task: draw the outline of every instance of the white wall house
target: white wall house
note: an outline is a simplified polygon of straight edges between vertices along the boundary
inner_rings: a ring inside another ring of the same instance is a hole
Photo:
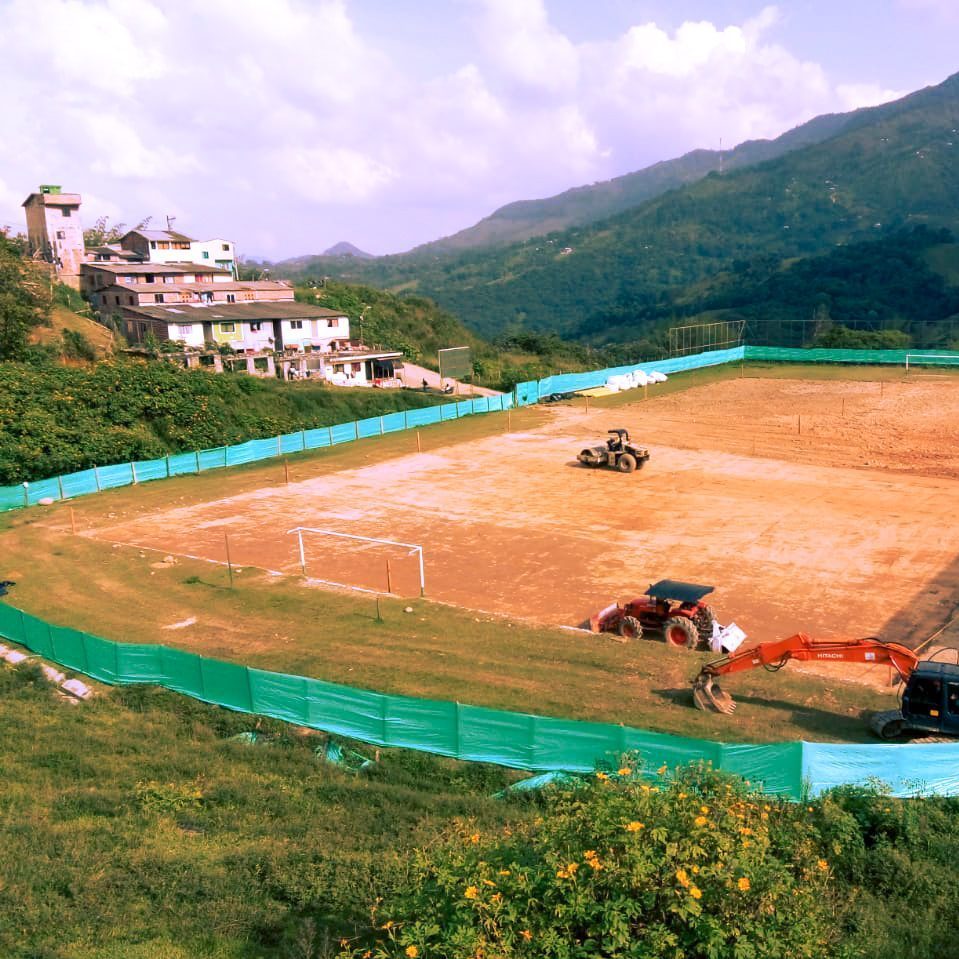
[[[280,331],[281,343],[285,349],[294,348],[303,351],[308,347],[312,350],[327,352],[341,344],[348,344],[350,336],[349,318],[331,311],[323,310],[324,316],[315,319],[299,318],[280,321]]]

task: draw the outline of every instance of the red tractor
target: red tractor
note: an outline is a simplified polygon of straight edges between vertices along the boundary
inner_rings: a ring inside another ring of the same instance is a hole
[[[591,632],[614,632],[626,640],[642,639],[645,629],[661,630],[668,645],[691,650],[706,646],[712,637],[714,617],[711,608],[702,602],[703,598],[713,592],[713,587],[668,580],[663,580],[650,586],[645,594],[623,605],[613,604],[588,619]]]

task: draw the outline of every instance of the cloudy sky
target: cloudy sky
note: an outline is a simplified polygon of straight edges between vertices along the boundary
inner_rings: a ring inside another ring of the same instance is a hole
[[[22,200],[43,181],[82,194],[84,223],[102,214],[124,222],[175,215],[177,228],[200,238],[217,235],[235,239],[242,254],[274,258],[321,251],[341,239],[377,254],[400,251],[469,226],[499,206],[623,174],[692,149],[776,135],[816,115],[874,104],[942,80],[959,68],[959,0],[783,0],[777,5],[737,0],[205,0],[0,0],[0,225],[22,226]]]

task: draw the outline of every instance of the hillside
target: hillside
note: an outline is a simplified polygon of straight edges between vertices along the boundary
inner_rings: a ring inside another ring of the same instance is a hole
[[[824,253],[839,244],[862,241],[902,226],[959,227],[959,78],[957,74],[938,86],[925,89],[893,103],[858,111],[842,119],[822,118],[811,128],[826,137],[760,164],[709,175],[609,219],[505,247],[469,250],[457,255],[427,259],[415,256],[381,258],[361,266],[369,282],[428,295],[461,318],[467,325],[488,337],[518,326],[576,336],[577,330],[643,325],[644,315],[668,313],[681,289],[762,254],[782,260]]]
[[[697,181],[714,171],[730,171],[763,162],[804,146],[819,142],[835,134],[855,118],[857,112],[818,117],[772,140],[750,140],[726,151],[697,149],[678,158],[659,162],[641,170],[603,182],[575,188],[545,199],[514,202],[499,209],[473,226],[448,237],[420,246],[409,252],[411,256],[449,253],[480,247],[505,245],[601,220],[635,207],[659,195]]]

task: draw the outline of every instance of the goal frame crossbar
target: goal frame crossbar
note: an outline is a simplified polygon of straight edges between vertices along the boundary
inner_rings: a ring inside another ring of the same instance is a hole
[[[932,354],[926,353],[909,353],[907,352],[905,356],[905,372],[909,373],[911,357],[913,367],[927,366],[939,367],[947,369],[959,366],[959,356],[955,353]],[[928,360],[952,360],[957,361],[953,364],[945,363],[924,363]]]
[[[288,531],[288,535],[297,534],[302,575],[307,576],[307,567],[303,533],[313,533],[331,536],[339,538],[371,543],[410,550],[418,554],[420,597],[425,596],[425,567],[423,546],[419,544],[413,544],[340,532],[322,528],[305,527],[299,526]],[[379,592],[381,591],[320,579],[316,581],[330,585],[352,589],[365,592]]]

